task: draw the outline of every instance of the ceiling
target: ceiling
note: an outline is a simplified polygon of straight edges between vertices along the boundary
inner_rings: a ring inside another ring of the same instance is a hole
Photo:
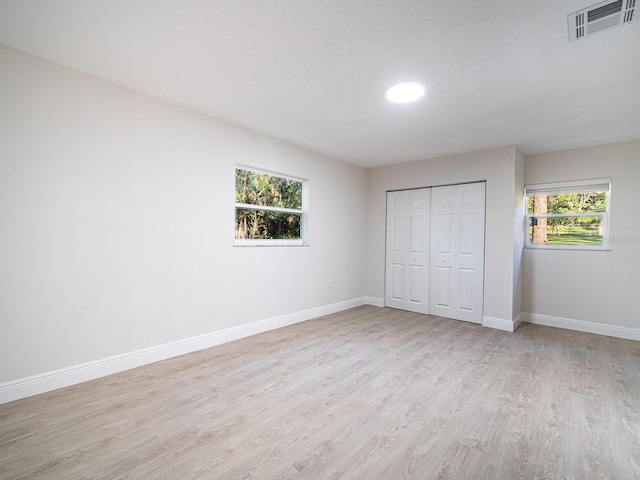
[[[0,43],[136,90],[366,167],[397,163],[515,144],[529,154],[640,138],[640,21],[572,43],[568,41],[567,14],[594,4],[596,0],[63,0],[0,0]],[[392,104],[385,99],[385,89],[402,79],[423,82],[428,92],[417,104]]]

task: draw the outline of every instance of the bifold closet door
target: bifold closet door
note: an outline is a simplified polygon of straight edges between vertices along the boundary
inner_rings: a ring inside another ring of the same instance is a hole
[[[429,248],[430,216],[430,188],[420,189],[387,193],[387,228],[386,253],[385,306],[421,313],[428,313]]]
[[[432,188],[431,197],[431,217],[429,313],[435,315],[482,324],[485,220],[485,182]]]

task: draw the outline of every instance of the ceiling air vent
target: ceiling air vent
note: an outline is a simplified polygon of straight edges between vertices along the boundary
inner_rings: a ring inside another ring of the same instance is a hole
[[[590,7],[568,15],[569,34],[569,38],[571,42],[585,38],[599,32],[615,27],[637,21],[640,17],[636,7],[640,2],[640,0],[620,0],[616,1],[607,1],[599,3]]]

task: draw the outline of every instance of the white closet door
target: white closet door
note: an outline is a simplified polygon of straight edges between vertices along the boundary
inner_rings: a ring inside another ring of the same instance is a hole
[[[431,225],[429,313],[435,315],[482,324],[483,298],[485,210],[485,183],[474,183],[460,185],[432,188],[431,209]]]
[[[387,232],[386,255],[385,306],[402,309],[420,313],[428,313],[429,245],[430,217],[430,188],[387,193]]]

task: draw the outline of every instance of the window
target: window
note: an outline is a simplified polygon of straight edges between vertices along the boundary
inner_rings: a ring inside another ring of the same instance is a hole
[[[530,248],[593,249],[608,249],[608,218],[610,198],[610,179],[599,179],[595,180],[533,185],[525,186],[527,200],[526,235],[526,246]]]
[[[235,245],[303,245],[306,237],[306,214],[305,210],[306,184],[304,180],[243,167],[237,167],[235,177]]]

